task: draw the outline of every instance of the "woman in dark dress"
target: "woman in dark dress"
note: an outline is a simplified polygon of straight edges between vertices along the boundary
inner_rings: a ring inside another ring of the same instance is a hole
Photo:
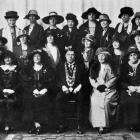
[[[130,47],[128,50],[128,52],[127,56],[128,60],[127,63],[123,64],[122,69],[121,75],[121,79],[122,83],[121,82],[122,88],[120,102],[120,106],[122,111],[123,121],[124,125],[132,129],[134,127],[140,124],[140,68],[139,51],[136,49],[138,48]]]
[[[23,78],[24,93],[23,98],[23,107],[24,111],[23,118],[23,122],[27,122],[27,121],[31,123],[31,128],[29,131],[29,133],[33,133],[38,134],[42,132],[42,124],[45,124],[48,120],[49,113],[50,109],[51,100],[53,95],[52,94],[51,90],[53,86],[53,81],[52,83],[53,77],[52,71],[49,66],[45,64],[45,52],[44,52],[40,50],[35,50],[29,57],[30,60],[31,58],[31,63],[28,67],[23,69],[21,74]]]
[[[15,117],[16,113],[16,107],[18,100],[20,96],[19,87],[20,89],[20,82],[19,77],[18,68],[15,62],[15,58],[13,54],[9,52],[6,52],[3,58],[3,65],[0,65],[0,99],[0,107],[1,105],[0,114],[0,120],[4,125],[4,131],[7,133],[11,132],[14,128]]]

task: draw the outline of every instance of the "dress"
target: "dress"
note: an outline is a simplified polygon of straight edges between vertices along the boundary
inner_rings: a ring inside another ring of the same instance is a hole
[[[101,65],[100,72],[98,68],[99,74],[96,75],[98,76],[95,76],[95,68],[97,68],[97,64],[95,67],[94,63],[91,67],[90,74],[90,82],[93,88],[92,94],[90,98],[90,113],[89,118],[91,123],[93,127],[110,127],[112,124],[115,118],[118,103],[117,102],[118,98],[118,94],[115,87],[116,79],[116,78],[109,64]],[[104,92],[101,92],[98,90],[97,89],[98,86],[104,84],[107,88],[108,89]]]

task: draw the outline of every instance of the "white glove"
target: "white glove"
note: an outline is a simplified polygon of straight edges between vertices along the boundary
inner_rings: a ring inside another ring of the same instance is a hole
[[[33,90],[33,94],[39,94],[39,93],[38,89],[34,89],[36,90]]]
[[[82,86],[80,83],[74,90],[73,92],[75,93],[75,94],[81,90]]]
[[[69,89],[64,85],[62,87],[62,91],[66,93],[69,93]]]
[[[128,88],[131,92],[135,92],[136,91],[136,87],[134,86],[128,86]]]
[[[4,89],[3,92],[6,93],[12,94],[16,92],[15,91],[11,89]]]
[[[49,91],[45,88],[41,90],[40,89],[40,93],[39,91],[40,95],[43,95],[47,92]]]

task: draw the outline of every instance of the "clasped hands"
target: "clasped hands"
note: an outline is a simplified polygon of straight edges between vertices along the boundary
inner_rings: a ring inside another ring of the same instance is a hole
[[[140,94],[140,86],[128,86],[128,90],[127,91],[129,96],[133,95],[132,94],[132,93],[137,92],[139,92]]]
[[[71,92],[73,92],[75,94],[81,90],[82,85],[80,84],[74,89],[71,87],[69,88],[64,85],[62,87],[62,91],[67,94]]]
[[[39,91],[38,89],[33,90],[33,93],[34,97],[37,97],[35,98],[40,97],[46,94],[48,91],[46,88],[43,89]]]
[[[15,91],[11,89],[3,89],[4,97],[8,97],[10,95],[15,93]]]

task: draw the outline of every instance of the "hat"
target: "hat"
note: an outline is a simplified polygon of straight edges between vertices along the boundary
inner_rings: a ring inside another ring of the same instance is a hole
[[[134,45],[130,46],[129,46],[128,50],[126,55],[127,55],[128,58],[131,53],[135,53],[139,55],[140,55],[140,53],[136,46]]]
[[[88,40],[95,44],[96,44],[96,40],[94,36],[91,34],[86,34],[86,35],[82,40],[83,43],[85,40]]]
[[[140,30],[133,30],[131,34],[131,38],[133,38],[138,35],[140,36]]]
[[[35,10],[30,10],[28,14],[23,18],[25,19],[29,19],[30,14],[31,15],[34,15],[36,19],[36,20],[40,19],[40,16],[38,16],[38,12]]]
[[[55,17],[57,21],[57,24],[59,24],[63,22],[64,20],[63,16],[57,14],[57,12],[51,12],[50,11],[49,16],[47,16],[42,19],[44,23],[49,24],[49,20],[51,17]]]
[[[77,16],[71,13],[68,13],[66,16],[66,20],[73,20],[76,27],[78,25],[78,21],[76,17]]]
[[[4,46],[8,41],[5,37],[4,37],[0,36],[0,43],[1,41]]]
[[[25,36],[27,39],[28,41],[30,39],[29,35],[28,35],[24,33],[21,34],[16,38],[17,42],[20,42],[20,38]]]
[[[112,20],[110,20],[108,15],[106,14],[101,14],[99,17],[99,22],[103,21],[104,20],[109,22],[110,25],[111,21]]]
[[[123,14],[128,14],[130,17],[133,16],[134,12],[133,13],[133,8],[129,7],[124,7],[120,9],[120,13],[118,17],[121,18]]]
[[[108,49],[104,47],[101,47],[97,49],[95,55],[97,56],[102,53],[105,54],[112,56],[111,55],[111,54]]]
[[[140,12],[136,12],[134,15],[134,19],[133,17],[132,22],[135,26],[135,20],[136,18],[140,18]]]
[[[4,15],[5,19],[13,18],[18,19],[20,17],[18,16],[16,11],[10,11],[6,12],[6,13],[5,17]]]
[[[96,15],[96,19],[98,19],[101,13],[98,11],[93,7],[91,8],[90,8],[86,11],[83,13],[81,17],[84,19],[88,19],[89,12],[90,13],[94,13]]]

